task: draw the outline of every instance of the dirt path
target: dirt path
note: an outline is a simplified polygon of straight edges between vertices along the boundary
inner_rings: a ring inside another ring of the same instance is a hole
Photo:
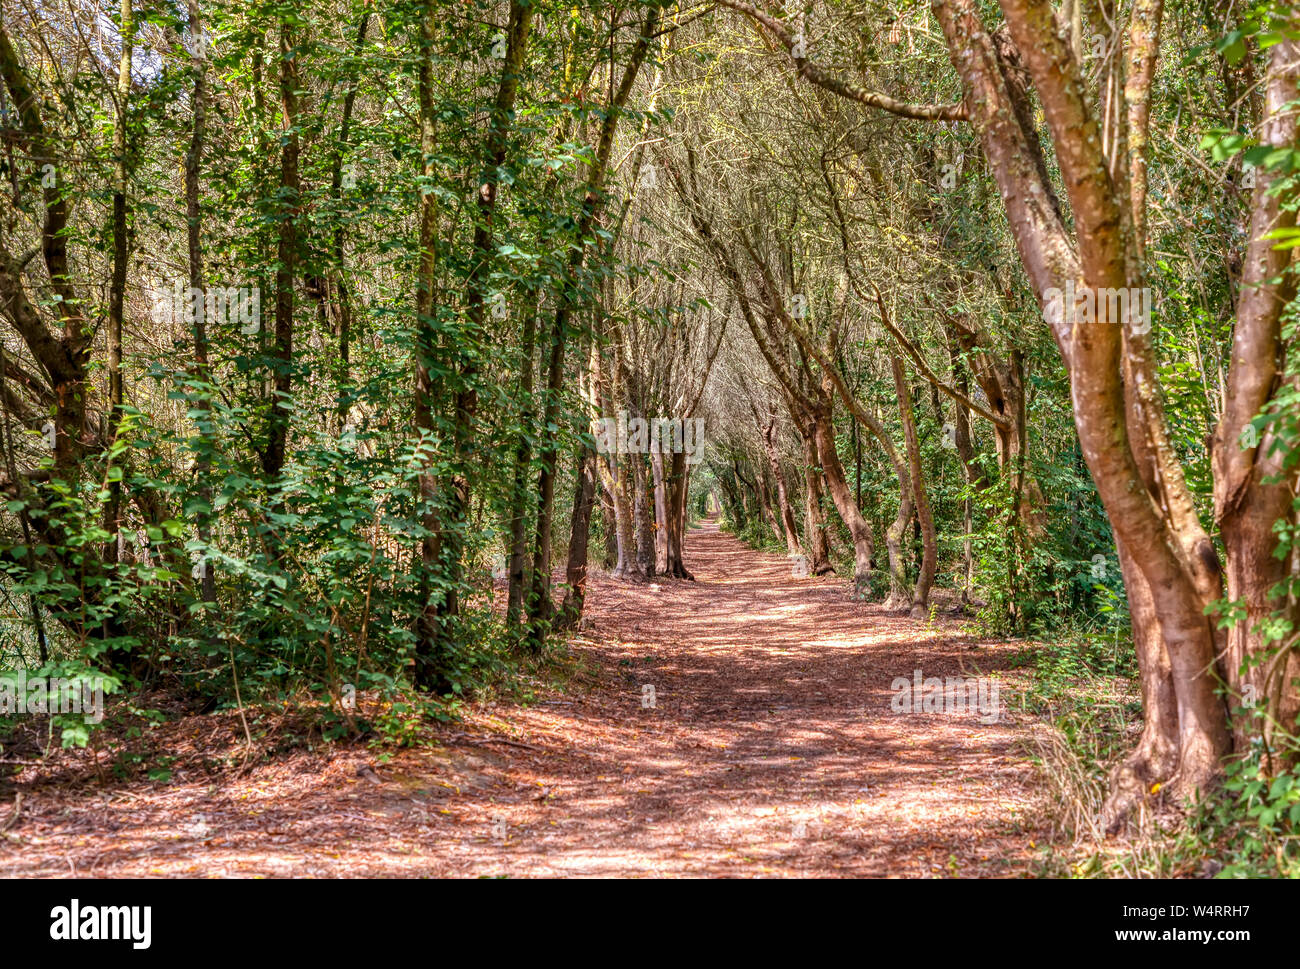
[[[848,599],[848,583],[834,577],[798,579],[782,557],[755,553],[708,522],[687,537],[687,561],[699,580],[636,585],[595,577],[589,595],[591,625],[574,646],[596,670],[587,687],[525,707],[501,704],[480,709],[445,731],[445,747],[404,751],[385,764],[360,746],[280,758],[236,780],[179,765],[169,784],[88,785],[77,795],[33,788],[7,841],[0,839],[0,870],[14,875],[585,876],[985,876],[1023,873],[1033,854],[1034,773],[1020,744],[1028,725],[1014,717],[986,725],[978,713],[895,713],[890,709],[894,677],[975,675],[1006,668],[1010,647],[974,643],[949,621],[909,620]]]

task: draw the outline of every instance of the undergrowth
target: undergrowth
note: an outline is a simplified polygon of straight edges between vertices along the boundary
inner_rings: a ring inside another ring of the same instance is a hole
[[[1263,745],[1257,743],[1247,757],[1225,764],[1223,785],[1196,803],[1168,804],[1155,789],[1122,834],[1107,836],[1100,817],[1111,768],[1134,746],[1142,724],[1136,665],[1132,645],[1118,638],[1080,635],[1030,647],[1018,654],[1014,665],[1033,668],[1032,682],[1025,695],[1026,708],[1042,721],[1030,744],[1049,790],[1052,837],[1042,846],[1035,873],[1041,877],[1220,878],[1300,878],[1300,769],[1265,774]]]

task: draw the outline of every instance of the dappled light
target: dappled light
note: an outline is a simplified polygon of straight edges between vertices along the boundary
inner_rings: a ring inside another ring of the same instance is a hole
[[[0,873],[36,877],[701,876],[981,878],[1300,876],[1300,0],[570,0],[5,0],[0,17]],[[90,906],[83,938],[70,895],[50,941],[94,942],[110,907]]]

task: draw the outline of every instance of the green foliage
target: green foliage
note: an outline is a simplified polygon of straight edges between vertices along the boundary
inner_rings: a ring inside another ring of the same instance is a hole
[[[1110,636],[1073,634],[1029,646],[1014,658],[1013,667],[1030,667],[1034,674],[1024,698],[1028,709],[1051,723],[1078,754],[1094,781],[1100,783],[1108,766],[1129,747],[1128,727],[1142,712],[1134,694],[1137,669],[1131,643],[1116,632]]]
[[[99,52],[68,54],[69,75],[52,74],[27,20],[5,23],[42,95],[44,122],[77,163],[59,167],[59,187],[79,202],[65,237],[88,277],[107,278],[113,252],[114,126],[127,124],[130,155],[126,399],[115,436],[101,438],[105,358],[88,321],[90,377],[92,420],[72,461],[52,456],[39,428],[55,395],[36,396],[40,409],[0,441],[11,482],[0,539],[6,614],[0,618],[0,669],[111,671],[129,693],[161,685],[202,710],[298,705],[331,738],[373,730],[399,743],[412,742],[422,718],[454,716],[464,697],[522,674],[517,629],[506,628],[491,571],[506,551],[515,514],[526,520],[531,560],[540,453],[558,453],[555,548],[567,542],[567,480],[589,413],[569,376],[576,350],[562,363],[553,419],[543,425],[549,328],[560,302],[572,307],[565,336],[581,349],[592,339],[602,285],[655,270],[626,263],[603,219],[579,236],[580,213],[624,198],[627,185],[589,191],[607,93],[589,79],[622,70],[646,7],[620,3],[537,10],[502,159],[490,166],[501,188],[490,215],[475,202],[490,161],[485,125],[503,81],[494,4],[349,3],[202,5],[207,113],[199,185],[199,264],[190,266],[182,157],[193,133],[194,44],[183,7],[141,11],[149,27],[135,37],[137,76],[123,123]],[[204,305],[203,356],[193,304],[172,305],[194,267],[207,289],[255,296],[237,312]],[[5,246],[39,240],[43,195],[17,195]],[[427,63],[436,155],[422,158],[419,92]],[[637,94],[620,123],[645,132],[668,116],[639,103]],[[433,315],[413,313],[418,276],[432,258]],[[280,78],[297,71],[293,131],[283,129]],[[438,200],[432,251],[422,249],[418,215],[426,199]],[[292,252],[292,313],[283,318],[279,273],[286,243]],[[437,696],[414,687],[419,654],[436,666]],[[100,328],[106,304],[96,281],[79,308]],[[95,726],[54,721],[66,744],[85,744]],[[41,173],[24,158],[12,173],[16,193]],[[284,462],[272,468],[270,441],[285,426]],[[286,181],[289,139],[297,142],[296,187]],[[66,53],[77,41],[57,31],[47,49]],[[39,282],[40,311],[53,317],[57,302]],[[520,352],[523,325],[533,326],[533,356]],[[428,373],[422,405],[411,398],[418,372]],[[370,723],[352,705],[359,695],[378,718]],[[426,18],[434,30],[431,46],[419,39]],[[533,370],[530,393],[517,375]]]

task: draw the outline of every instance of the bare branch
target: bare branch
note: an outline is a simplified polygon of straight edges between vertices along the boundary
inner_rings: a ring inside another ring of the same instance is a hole
[[[737,0],[717,0],[720,4],[747,15],[776,37],[790,55],[797,73],[810,82],[843,98],[914,120],[937,121],[960,121],[969,119],[963,102],[944,105],[917,104],[900,101],[888,95],[868,90],[836,76],[806,58],[795,56],[796,37],[779,19],[754,5]]]

